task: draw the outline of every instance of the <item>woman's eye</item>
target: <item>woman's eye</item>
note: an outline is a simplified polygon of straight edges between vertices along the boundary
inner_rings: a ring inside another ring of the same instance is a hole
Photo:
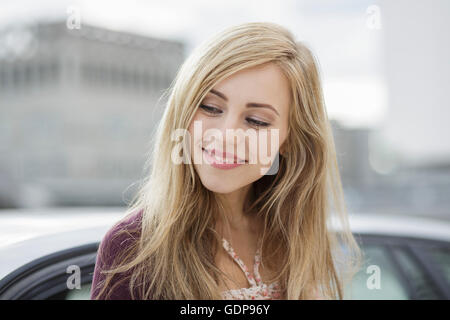
[[[202,109],[206,112],[213,115],[217,115],[223,113],[221,112],[223,111],[218,108],[202,104],[200,106],[201,110]],[[246,118],[246,121],[250,124],[255,127],[266,127],[270,126],[270,123],[265,122],[251,118]]]
[[[205,105],[200,105],[200,108],[204,110],[208,113],[213,114],[220,114],[222,111],[220,109],[213,107]]]
[[[247,120],[248,122],[256,127],[266,127],[270,125],[270,123],[268,123],[254,119],[250,118],[247,118]]]

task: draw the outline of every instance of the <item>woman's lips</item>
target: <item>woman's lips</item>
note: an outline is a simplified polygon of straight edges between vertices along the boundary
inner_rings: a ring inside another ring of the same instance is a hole
[[[212,166],[216,168],[223,169],[231,169],[246,163],[248,162],[239,158],[235,155],[229,153],[217,151],[216,149],[208,150],[202,147],[202,150],[208,163]]]

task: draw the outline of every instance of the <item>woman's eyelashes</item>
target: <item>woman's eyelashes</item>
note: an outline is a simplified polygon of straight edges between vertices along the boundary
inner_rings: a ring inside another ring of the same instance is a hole
[[[270,126],[270,123],[268,123],[258,120],[250,118],[246,118],[247,122],[248,122],[256,127],[266,127]]]
[[[215,116],[221,114],[223,111],[215,107],[210,106],[201,104],[200,107],[202,109],[207,113]],[[270,126],[270,123],[247,117],[245,120],[251,125],[255,127],[266,127]]]
[[[213,114],[219,114],[223,112],[219,109],[211,106],[203,105],[204,104],[200,105],[200,108],[204,110],[208,113]]]

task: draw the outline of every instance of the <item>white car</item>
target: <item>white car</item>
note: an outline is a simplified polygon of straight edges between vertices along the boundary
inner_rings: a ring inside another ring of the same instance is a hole
[[[89,299],[92,278],[98,246],[108,229],[125,215],[125,208],[53,208],[38,210],[0,210],[0,300],[20,299]],[[366,213],[350,215],[350,226],[365,255],[365,265],[355,277],[346,299],[450,299],[450,222],[421,217],[383,215]],[[76,288],[73,276],[78,273],[81,287]],[[378,271],[377,281],[373,281],[374,273]]]

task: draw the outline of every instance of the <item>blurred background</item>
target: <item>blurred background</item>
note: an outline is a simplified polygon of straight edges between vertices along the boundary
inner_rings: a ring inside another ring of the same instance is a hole
[[[227,27],[244,22],[269,21],[281,24],[312,49],[318,60],[328,115],[332,124],[346,201],[353,233],[361,240],[368,267],[360,270],[353,284],[353,297],[360,299],[450,299],[450,36],[450,0],[248,0],[244,1],[168,0],[86,1],[46,0],[0,0],[0,299],[88,299],[99,241],[110,227],[121,218],[145,174],[144,167],[155,129],[167,101],[167,91],[183,61],[198,44]],[[69,286],[67,266],[75,266],[81,270],[81,291]]]
[[[200,0],[130,1],[0,0],[0,209],[96,206],[126,206],[136,190],[136,182],[144,176],[143,168],[153,131],[168,98],[164,95],[183,61],[196,45],[227,26],[250,21],[271,21],[284,25],[311,48],[319,60],[328,115],[332,121],[347,204],[350,211],[421,216],[450,219],[450,65],[450,2],[446,0],[380,1],[355,0],[213,1]]]

